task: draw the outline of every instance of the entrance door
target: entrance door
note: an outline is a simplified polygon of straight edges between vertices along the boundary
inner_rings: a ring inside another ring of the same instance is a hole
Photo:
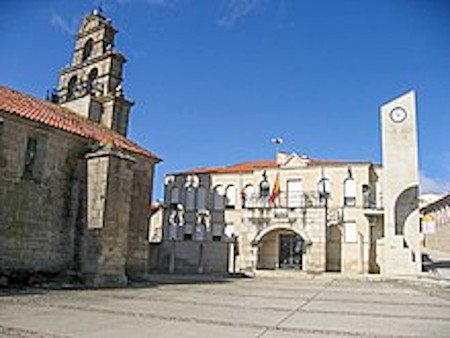
[[[302,269],[302,261],[303,241],[301,236],[294,234],[279,234],[279,267],[281,268]]]

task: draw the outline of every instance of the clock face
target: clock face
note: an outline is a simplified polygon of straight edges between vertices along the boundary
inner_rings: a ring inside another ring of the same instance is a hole
[[[397,107],[391,110],[390,116],[393,122],[399,123],[404,121],[406,119],[407,115],[407,114],[406,110],[400,107]]]

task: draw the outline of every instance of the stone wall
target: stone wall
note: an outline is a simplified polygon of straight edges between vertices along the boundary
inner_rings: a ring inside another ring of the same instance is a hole
[[[128,154],[106,146],[96,151],[90,147],[91,141],[0,112],[0,274],[31,273],[35,272],[50,273],[64,273],[68,271],[78,271],[98,285],[123,284],[129,276],[138,276],[146,273],[148,269],[148,218],[150,193],[152,187],[154,160],[137,156],[133,158]]]
[[[149,262],[149,243],[148,239],[149,229],[150,204],[154,171],[154,167],[153,163],[144,158],[136,157],[137,161],[135,166],[131,192],[131,203],[130,218],[128,228],[127,259],[127,263],[126,267],[127,275],[134,277],[138,277],[144,275],[148,272]]]
[[[69,158],[84,146],[85,141],[62,132],[47,129],[33,123],[15,118],[0,112],[0,116],[4,118],[0,136],[1,161],[0,174],[0,271],[36,271],[59,272],[73,267],[74,257],[74,237],[75,225],[70,213],[72,174]],[[33,162],[32,175],[24,175],[28,138],[36,139],[36,154],[32,160],[27,160]]]
[[[427,249],[450,253],[450,222],[446,222],[448,223],[440,224],[437,228],[436,233],[432,234],[426,234],[424,240],[424,247]]]
[[[157,271],[161,272],[172,273],[228,273],[229,243],[223,242],[218,242],[182,241],[165,241],[157,246],[158,250],[158,267]]]
[[[127,280],[125,269],[127,260],[128,228],[130,223],[132,187],[134,159],[118,151],[110,149],[105,149],[87,155],[87,197],[87,222],[83,230],[84,248],[81,263],[81,270],[85,275],[93,277],[93,282],[98,285],[119,284],[125,284]],[[89,203],[91,198],[95,201],[102,201],[102,203]]]
[[[421,230],[424,234],[423,244],[426,250],[438,251],[443,252],[450,253],[450,193],[440,198],[436,199],[422,207],[421,212]]]

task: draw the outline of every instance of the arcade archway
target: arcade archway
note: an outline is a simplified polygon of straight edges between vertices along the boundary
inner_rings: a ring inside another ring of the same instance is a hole
[[[272,227],[274,228],[269,228],[259,234],[252,243],[258,248],[257,253],[257,269],[302,269],[304,265],[303,258],[305,247],[305,243],[309,243],[309,239],[303,234],[290,227]]]

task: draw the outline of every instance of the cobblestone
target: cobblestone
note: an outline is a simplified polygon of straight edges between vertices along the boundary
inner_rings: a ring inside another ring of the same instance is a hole
[[[448,286],[415,282],[414,284],[363,277],[348,278],[335,275],[314,276],[301,274],[263,274],[253,279],[206,278],[159,276],[146,283],[136,284],[124,289],[58,290],[29,289],[19,292],[3,291],[0,298],[0,336],[23,337],[124,337],[311,337],[355,336],[362,337],[449,337],[450,327],[450,295]]]

